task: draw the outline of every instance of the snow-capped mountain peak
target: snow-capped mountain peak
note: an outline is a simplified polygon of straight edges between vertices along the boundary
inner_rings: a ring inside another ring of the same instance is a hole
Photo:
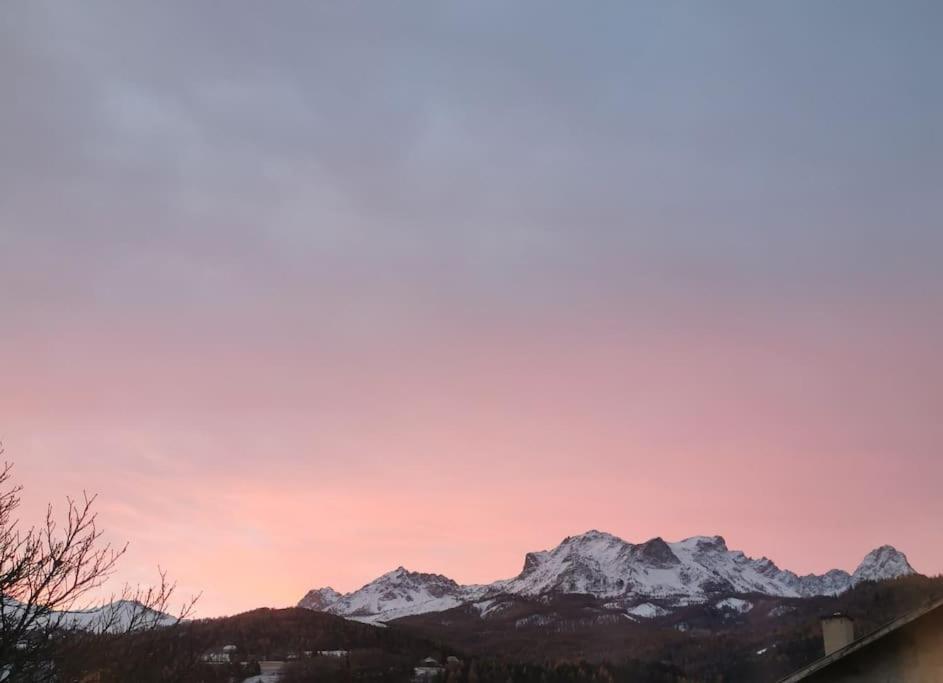
[[[337,602],[342,596],[339,592],[330,587],[311,589],[302,599],[297,606],[318,611],[324,611],[333,604]]]
[[[311,591],[300,601],[299,606],[370,621],[386,620],[419,613],[448,609],[468,601],[473,593],[471,587],[460,586],[450,578],[438,574],[413,572],[401,566],[386,573],[355,591],[342,596],[329,588]],[[314,607],[319,601],[323,606]]]
[[[851,576],[851,580],[855,584],[864,581],[875,581],[915,574],[915,570],[909,563],[905,554],[888,545],[883,545],[867,554]]]
[[[756,593],[781,597],[803,597],[840,594],[861,581],[886,579],[915,573],[904,555],[890,546],[882,546],[869,553],[852,575],[838,568],[821,575],[800,576],[780,568],[769,558],[754,559],[737,550],[729,550],[723,536],[696,536],[670,543],[659,537],[633,544],[606,532],[594,530],[566,538],[552,549],[526,553],[521,573],[514,577],[486,585],[463,586],[442,575],[410,571],[400,566],[351,593],[342,596],[328,587],[309,592],[298,605],[363,620],[386,621],[408,615],[448,609],[466,603],[509,595],[533,598],[547,594],[586,594],[628,607],[642,600],[655,600],[667,604],[705,602],[716,596]]]

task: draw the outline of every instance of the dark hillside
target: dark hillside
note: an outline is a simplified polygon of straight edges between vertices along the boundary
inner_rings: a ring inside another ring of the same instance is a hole
[[[676,607],[651,619],[635,617],[586,595],[560,595],[529,599],[509,596],[495,601],[493,610],[467,605],[443,612],[404,618],[382,628],[300,608],[260,609],[230,617],[195,621],[148,633],[119,636],[74,635],[62,640],[56,665],[64,681],[80,680],[92,673],[100,683],[178,681],[182,683],[213,683],[243,679],[257,670],[259,660],[288,661],[285,683],[312,681],[407,681],[422,658],[433,656],[441,663],[452,654],[461,660],[445,678],[447,683],[590,681],[651,681],[671,683],[682,681],[773,681],[821,655],[819,617],[840,610],[855,618],[859,636],[943,594],[943,579],[913,576],[879,583],[864,583],[836,598],[785,599],[759,595],[721,596],[707,604]],[[236,663],[209,664],[199,659],[204,653],[234,645]],[[318,655],[318,651],[345,651],[340,656]],[[86,647],[71,648],[79,638]]]
[[[508,598],[506,606],[482,618],[476,609],[465,605],[445,612],[419,615],[398,620],[393,624],[420,637],[436,639],[479,657],[499,656],[513,662],[528,662],[657,663],[696,680],[773,680],[817,658],[821,653],[820,616],[840,610],[855,618],[857,633],[861,636],[943,594],[943,578],[912,576],[878,583],[864,583],[838,597],[787,599],[756,595],[735,596],[753,606],[745,614],[716,608],[716,602],[679,608],[664,616],[633,621],[589,596],[561,596],[532,600]]]
[[[300,608],[260,609],[229,617],[193,621],[151,632],[118,636],[78,634],[63,638],[58,649],[56,665],[64,680],[80,680],[91,674],[101,683],[134,681],[140,683],[167,681],[202,683],[241,680],[257,670],[257,662],[266,660],[297,661],[314,658],[327,660],[347,678],[368,678],[384,680],[407,680],[417,662],[430,655],[441,658],[454,652],[401,629],[376,627]],[[208,664],[201,661],[202,654],[228,646],[235,646],[235,664]],[[349,650],[347,657],[318,657],[317,651]]]

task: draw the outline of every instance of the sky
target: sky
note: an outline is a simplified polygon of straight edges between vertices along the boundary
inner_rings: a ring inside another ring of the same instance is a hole
[[[84,489],[94,493],[106,539],[131,544],[113,583],[152,581],[159,564],[178,580],[181,594],[202,592],[201,617],[294,603],[311,587],[351,590],[400,565],[476,583],[514,576],[529,552],[595,527],[634,541],[721,533],[731,546],[798,572],[851,569],[878,544],[893,543],[925,574],[943,573],[943,224],[943,45],[939,2],[557,2],[259,3],[10,0],[0,15],[0,438],[25,490],[23,514],[29,520]]]

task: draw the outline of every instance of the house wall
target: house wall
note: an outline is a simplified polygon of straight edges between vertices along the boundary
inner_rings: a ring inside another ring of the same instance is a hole
[[[924,683],[943,683],[943,609],[939,609],[917,621],[911,623],[863,648],[836,661],[829,666],[803,679],[811,682],[820,683],[887,683],[905,681]]]

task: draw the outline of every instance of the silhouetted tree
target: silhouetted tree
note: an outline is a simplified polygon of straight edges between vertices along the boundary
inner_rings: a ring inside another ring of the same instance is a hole
[[[126,586],[109,600],[95,602],[88,600],[113,573],[127,546],[117,547],[103,540],[93,508],[96,497],[84,493],[81,500],[68,498],[63,521],[58,522],[50,504],[41,525],[24,528],[18,515],[23,487],[12,482],[12,463],[4,463],[0,470],[0,679],[10,683],[27,682],[32,683],[63,677],[58,660],[70,661],[76,666],[87,656],[91,668],[92,652],[99,644],[92,639],[103,634],[138,633],[177,623],[191,614],[197,598],[186,602],[173,618],[166,614],[176,587],[159,568],[159,585],[146,588]]]

